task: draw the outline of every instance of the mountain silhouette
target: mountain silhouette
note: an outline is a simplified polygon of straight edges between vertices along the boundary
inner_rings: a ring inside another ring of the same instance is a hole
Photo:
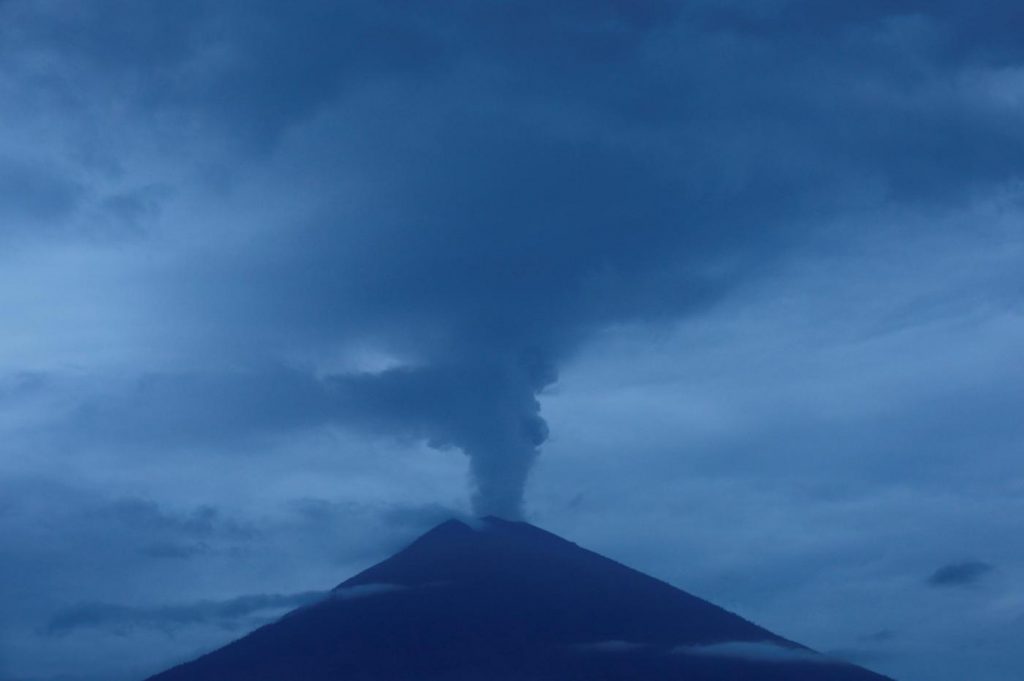
[[[215,652],[152,677],[150,681],[662,681],[884,681],[888,677],[824,656],[774,634],[712,604],[526,523],[487,518],[471,525],[453,519],[434,528],[400,552],[337,586],[324,599],[298,609]]]

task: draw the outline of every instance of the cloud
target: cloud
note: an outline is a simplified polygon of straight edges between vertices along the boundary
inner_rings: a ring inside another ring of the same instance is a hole
[[[253,616],[270,614],[308,604],[324,597],[323,592],[302,592],[293,594],[252,594],[219,601],[208,600],[179,605],[135,606],[106,603],[87,603],[65,609],[54,614],[43,629],[43,633],[52,636],[64,636],[80,629],[98,629],[123,635],[139,629],[154,629],[171,635],[182,628],[203,625],[232,629],[250,624]]]
[[[206,553],[210,550],[210,546],[204,542],[190,543],[181,543],[159,542],[145,546],[140,549],[141,554],[148,557],[160,559],[188,559]]]
[[[488,364],[474,366],[464,362],[453,366],[389,370],[381,373],[331,378],[330,390],[337,396],[342,422],[365,424],[382,434],[403,433],[426,440],[433,447],[458,447],[470,456],[472,473],[476,482],[473,507],[481,515],[518,515],[527,473],[538,448],[547,438],[547,425],[539,415],[540,405],[533,393],[552,379],[530,368],[492,366]],[[488,399],[479,399],[482,392]]]
[[[52,230],[79,205],[82,195],[82,189],[76,182],[41,162],[3,156],[0,146],[0,223],[0,238],[12,234],[31,233],[32,229]]]
[[[204,600],[178,605],[143,606],[106,603],[86,603],[63,609],[52,615],[41,631],[49,636],[64,636],[81,629],[94,629],[125,636],[139,630],[152,630],[173,634],[186,627],[209,626],[232,630],[253,625],[255,616],[262,619],[280,612],[312,604],[327,598],[346,601],[367,598],[399,592],[411,588],[403,585],[380,583],[369,583],[335,588],[330,591],[312,591],[289,594],[250,594],[223,600]]]
[[[323,383],[307,373],[281,366],[264,366],[254,370],[151,373],[132,378],[122,385],[101,385],[95,393],[84,395],[58,426],[69,439],[82,435],[93,442],[137,446],[153,443],[172,444],[211,443],[245,439],[259,434],[306,427],[327,421],[331,414],[330,398]]]
[[[948,587],[960,587],[976,584],[995,569],[993,565],[978,561],[966,561],[958,563],[952,563],[942,566],[929,576],[927,580],[928,585],[941,588]]]
[[[347,586],[340,586],[329,592],[329,597],[333,599],[346,600],[362,599],[379,595],[393,593],[411,588],[404,585],[384,583],[366,583]]]
[[[443,512],[433,506],[417,507],[388,502],[379,491],[366,504],[348,500],[283,497],[258,473],[257,508],[240,508],[230,490],[216,494],[217,506],[179,497],[167,498],[107,497],[112,490],[104,484],[99,491],[85,476],[63,486],[28,479],[0,481],[0,533],[6,539],[0,547],[0,599],[7,604],[6,615],[0,614],[0,648],[17,678],[47,678],[71,671],[70,660],[99,678],[130,681],[224,643],[296,606],[303,593],[312,597],[398,549],[428,527]],[[219,595],[240,593],[262,598],[223,598]],[[159,485],[167,491],[173,475],[159,478]],[[429,476],[415,476],[411,483],[422,486]]]
[[[96,107],[103,99],[127,108],[132,116],[164,115],[183,128],[199,127],[213,134],[228,136],[246,148],[266,150],[291,124],[351,88],[394,74],[427,72],[444,55],[445,47],[436,37],[415,28],[416,17],[371,3],[355,2],[341,6],[316,0],[304,0],[288,10],[265,1],[256,6],[231,3],[210,6],[189,1],[168,6],[157,2],[134,3],[123,0],[104,0],[86,9],[65,4],[5,6],[9,63],[19,71],[37,78],[38,91],[56,97],[84,99]],[[29,53],[45,54],[49,59],[41,63],[24,58]],[[88,109],[79,113],[84,117],[97,111]]]
[[[145,298],[168,319],[167,337],[196,336],[181,365],[91,395],[70,424],[85,440],[111,438],[175,445],[190,437],[212,441],[337,424],[421,439],[469,454],[477,512],[520,516],[526,479],[548,434],[539,399],[582,345],[610,326],[667,323],[699,313],[763,277],[808,242],[835,235],[837,219],[884,204],[929,211],[1012,182],[1024,156],[1024,141],[1003,103],[979,95],[977,80],[993,58],[1016,55],[1011,41],[983,42],[977,21],[998,34],[1009,5],[960,25],[961,7],[869,4],[854,10],[821,9],[799,2],[731,4],[602,3],[519,12],[504,4],[481,8],[459,3],[432,12],[389,3],[324,3],[152,7],[111,0],[65,13],[44,6],[7,6],[16,31],[5,54],[15,81],[43,82],[51,102],[85,102],[51,114],[92,130],[93,143],[143,171],[128,187],[111,187],[105,207],[130,222],[155,221],[156,210],[137,188],[174,185],[177,204],[162,206],[153,242],[171,244]],[[400,361],[387,371],[331,370],[329,358],[367,348]],[[104,144],[113,120],[123,124],[120,144]],[[199,191],[212,174],[218,177],[218,192]],[[221,352],[236,365],[224,372]]]
[[[888,643],[898,638],[898,634],[894,631],[890,629],[880,629],[882,630],[875,631],[860,637],[859,641],[875,644]]]
[[[787,647],[775,643],[764,641],[760,642],[752,641],[736,641],[704,645],[688,646],[679,646],[673,649],[673,653],[678,654],[715,657],[722,657],[763,662],[825,664],[840,664],[840,662],[805,648]]]

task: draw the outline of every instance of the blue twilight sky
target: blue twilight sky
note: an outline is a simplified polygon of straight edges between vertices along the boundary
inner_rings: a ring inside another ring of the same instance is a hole
[[[1016,681],[1024,676],[1024,130],[1024,7],[1006,0],[711,0],[407,1],[249,0],[0,0],[0,679],[7,681],[129,681],[227,641],[381,558],[452,513],[522,517],[736,611],[776,632],[907,681]]]

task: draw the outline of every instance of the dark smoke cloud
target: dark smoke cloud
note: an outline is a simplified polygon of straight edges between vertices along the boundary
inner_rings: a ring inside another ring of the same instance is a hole
[[[535,393],[553,380],[553,376],[523,361],[515,364],[473,366],[466,363],[450,366],[434,366],[416,369],[396,369],[373,375],[366,374],[332,379],[332,387],[346,404],[349,417],[372,424],[382,432],[402,431],[423,438],[433,447],[458,447],[470,457],[470,468],[476,487],[473,500],[474,510],[480,515],[519,517],[527,474],[538,449],[548,434]]]
[[[989,3],[983,13],[956,2],[869,2],[850,7],[809,2],[730,3],[600,2],[518,3],[297,2],[143,3],[106,0],[63,13],[9,4],[8,61],[14,74],[49,68],[30,95],[90,105],[76,110],[76,120],[103,121],[126,110],[130,119],[159,120],[162,147],[199,149],[202,176],[218,178],[217,199],[239,209],[232,222],[253,225],[243,236],[211,238],[156,284],[155,305],[182,327],[204,337],[199,366],[230,356],[232,370],[181,370],[142,378],[113,395],[99,395],[70,416],[67,439],[94,442],[208,442],[334,423],[459,449],[469,455],[478,513],[518,516],[528,473],[548,432],[537,401],[580,345],[610,325],[667,323],[695,313],[767,273],[798,249],[829,246],[835,218],[893,205],[929,208],[1014,179],[1024,161],[1024,136],[1015,116],[973,87],[972,73],[1020,58],[1019,43],[1007,29],[1019,13],[1013,3]],[[367,347],[391,359],[384,368],[320,366],[315,359]],[[130,218],[163,213],[153,197],[123,206]],[[29,59],[17,50],[26,43],[49,60]],[[270,215],[268,199],[294,202]]]
[[[995,569],[993,565],[979,561],[967,561],[963,562],[947,564],[939,568],[928,578],[927,583],[934,587],[954,587],[967,586],[977,583]]]

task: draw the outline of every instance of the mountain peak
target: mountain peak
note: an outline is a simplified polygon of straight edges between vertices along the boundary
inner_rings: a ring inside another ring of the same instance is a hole
[[[435,526],[398,553],[342,583],[337,588],[375,583],[395,584],[409,587],[441,581],[468,584],[517,582],[556,576],[559,572],[558,565],[563,568],[579,564],[583,553],[589,558],[607,561],[549,532],[523,521],[515,521],[489,516],[468,521],[452,519]]]
[[[449,520],[433,528],[401,551],[338,585],[325,600],[301,609],[212,654],[154,677],[151,681],[276,681],[282,678],[300,678],[304,681],[338,681],[351,678],[387,681],[551,680],[606,681],[642,678],[651,681],[686,678],[692,681],[881,681],[884,677],[814,653],[697,597],[581,547],[526,522],[487,517],[476,521]]]

